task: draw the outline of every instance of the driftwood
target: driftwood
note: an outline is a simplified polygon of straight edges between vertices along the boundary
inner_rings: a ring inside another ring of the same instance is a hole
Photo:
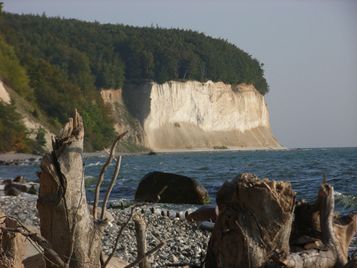
[[[319,208],[319,222],[320,228],[315,232],[320,232],[319,238],[321,238],[322,245],[317,248],[289,254],[286,258],[282,260],[282,264],[286,267],[292,268],[297,267],[322,267],[326,268],[333,267],[344,267],[348,262],[348,248],[352,238],[357,229],[357,215],[354,215],[337,220],[334,223],[334,191],[332,186],[328,184],[322,184],[319,193],[316,204]],[[310,228],[317,228],[316,223]],[[316,217],[312,217],[316,220]]]
[[[205,267],[273,267],[306,268],[353,267],[355,261],[351,260],[348,264],[348,248],[352,238],[357,229],[357,215],[338,218],[334,217],[334,195],[333,187],[325,183],[321,185],[317,200],[314,205],[299,204],[295,211],[295,219],[293,225],[295,202],[295,196],[289,183],[265,180],[260,180],[252,174],[242,174],[241,176],[223,185],[217,195],[217,202],[219,209],[219,214],[209,244],[205,263]]]
[[[230,182],[226,182],[221,188],[217,194],[217,204],[219,208],[219,214],[208,247],[205,267],[261,267],[277,249],[286,254],[289,254],[289,240],[291,229],[291,224],[293,219],[294,199],[295,196],[289,183],[260,180],[252,174],[243,174]]]
[[[137,259],[143,258],[142,259],[142,260],[139,264],[139,268],[150,268],[151,266],[147,257],[144,257],[144,256],[146,252],[146,224],[143,218],[140,214],[135,214],[133,218],[133,219],[135,226],[136,233],[137,249]]]
[[[22,267],[22,261],[24,254],[24,244],[25,242],[23,237],[18,233],[12,232],[12,229],[17,227],[16,221],[10,217],[5,216],[0,209],[0,268],[17,267]]]
[[[99,221],[94,221],[88,209],[84,185],[83,162],[82,158],[84,131],[82,117],[76,112],[73,118],[65,125],[60,134],[53,142],[53,152],[44,155],[41,164],[41,172],[39,173],[40,183],[40,187],[37,207],[39,212],[41,233],[49,242],[53,248],[69,267],[99,267],[99,259],[101,252],[101,238],[104,225]],[[54,267],[51,262],[46,261],[46,267]],[[45,251],[45,255],[47,259],[51,259],[51,256]]]

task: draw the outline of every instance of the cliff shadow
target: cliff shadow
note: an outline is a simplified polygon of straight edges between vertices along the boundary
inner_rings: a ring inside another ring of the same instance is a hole
[[[139,84],[129,83],[125,83],[123,90],[123,101],[129,113],[140,122],[143,127],[145,119],[149,116],[150,111],[150,106],[151,98],[150,100],[151,90],[152,87],[150,82],[144,82]]]

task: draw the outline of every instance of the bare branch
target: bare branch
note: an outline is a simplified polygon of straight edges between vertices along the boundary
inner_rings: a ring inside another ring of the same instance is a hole
[[[113,173],[110,184],[106,192],[105,197],[103,201],[101,215],[100,214],[100,219],[103,220],[107,204],[111,193],[116,182],[117,178],[119,174],[120,168],[121,166],[122,156],[119,156],[119,157],[116,161],[115,171]]]
[[[147,252],[141,257],[136,260],[132,263],[124,267],[125,268],[130,268],[135,266],[141,262],[142,262],[143,259],[149,256],[150,256],[160,249],[162,247],[166,244],[164,243],[166,242],[160,241],[160,243],[152,249]]]
[[[94,201],[93,208],[93,218],[96,219],[96,212],[98,204],[100,191],[100,188],[104,180],[104,178],[105,172],[112,160],[115,153],[115,149],[120,139],[124,137],[126,135],[127,131],[118,136],[114,141],[111,147],[110,152],[110,153],[100,172],[97,183],[95,191]]]
[[[112,251],[109,255],[107,259],[102,267],[103,268],[104,268],[107,266],[111,259],[113,257],[118,245],[119,241],[120,238],[124,230],[127,226],[132,218],[135,210],[136,208],[141,206],[144,204],[135,204],[131,209],[130,215],[129,216],[125,222],[122,225],[117,235],[114,246],[113,245]]]

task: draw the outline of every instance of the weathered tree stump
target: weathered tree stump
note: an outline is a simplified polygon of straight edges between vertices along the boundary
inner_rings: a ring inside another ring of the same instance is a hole
[[[351,240],[357,229],[357,214],[338,218],[334,217],[334,194],[333,187],[325,183],[321,185],[317,200],[314,205],[299,204],[295,212],[295,219],[293,225],[295,202],[295,195],[289,183],[265,180],[260,180],[252,174],[243,174],[222,186],[217,195],[217,202],[219,209],[219,214],[208,246],[205,267],[274,267],[307,268],[353,267],[355,260],[348,261],[348,250]],[[303,241],[310,241],[314,242],[305,244],[301,249],[294,248],[295,252],[291,252],[289,242],[295,246]]]
[[[73,118],[70,118],[68,122],[61,131],[60,135],[53,140],[53,151],[45,155],[42,160],[39,176],[40,180],[40,187],[37,205],[39,213],[41,234],[50,243],[52,247],[70,268],[85,267],[100,267],[101,240],[104,222],[99,220],[94,221],[87,205],[86,195],[84,185],[83,162],[82,158],[84,131],[82,117],[76,112]],[[45,249],[46,263],[46,267],[56,267],[51,260],[51,255],[47,254]]]
[[[18,268],[23,267],[22,262],[24,256],[25,238],[20,234],[5,230],[8,228],[10,229],[18,227],[15,220],[5,216],[5,215],[0,209],[0,268],[11,268],[9,267]]]
[[[314,236],[322,241],[321,246],[307,250],[305,250],[289,254],[289,255],[280,262],[285,266],[283,267],[294,268],[308,268],[319,267],[323,268],[344,267],[348,262],[348,249],[353,236],[356,232],[357,228],[357,215],[353,215],[337,218],[334,217],[334,190],[332,186],[324,183],[321,186],[316,203],[313,205],[314,209],[308,211],[308,213],[304,216],[300,215],[300,217],[310,219],[307,221],[312,224],[306,229]],[[298,217],[296,221],[300,221]]]

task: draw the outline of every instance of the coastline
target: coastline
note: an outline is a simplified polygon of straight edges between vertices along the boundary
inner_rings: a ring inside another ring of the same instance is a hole
[[[119,154],[124,156],[129,155],[146,155],[151,152],[163,154],[178,153],[184,153],[215,152],[223,152],[246,151],[278,151],[283,150],[281,151],[289,150],[289,148],[281,147],[277,148],[259,147],[229,147],[224,149],[204,148],[182,149],[172,149],[156,150],[152,150],[140,152],[124,152]],[[0,153],[0,162],[23,161],[29,160],[38,161],[43,156],[41,155],[23,153],[7,152],[5,153]],[[107,156],[107,153],[104,151],[97,151],[95,152],[84,152],[84,157],[90,157]]]

